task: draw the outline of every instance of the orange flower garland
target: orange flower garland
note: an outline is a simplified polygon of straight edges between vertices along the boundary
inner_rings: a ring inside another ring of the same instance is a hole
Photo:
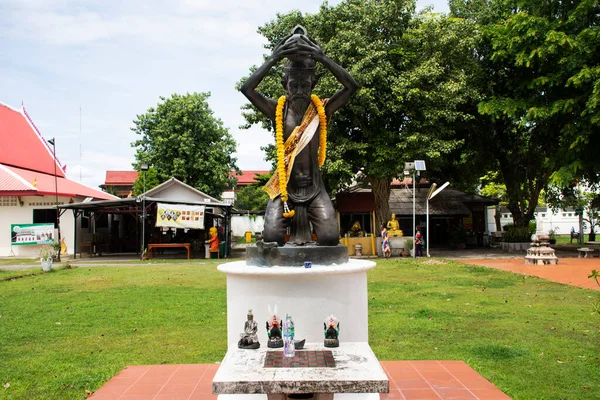
[[[287,202],[288,198],[287,187],[287,176],[285,162],[285,151],[283,137],[283,110],[286,100],[286,96],[281,96],[278,100],[275,114],[276,130],[277,164],[277,169],[279,177],[279,183],[281,198],[284,204],[284,209],[283,216],[286,218],[291,218],[295,215],[295,210],[290,210]],[[317,95],[312,94],[311,99],[317,111],[319,119],[319,127],[320,131],[318,160],[319,166],[322,166],[326,158],[327,120],[323,104]]]
[[[319,127],[320,131],[320,140],[318,158],[319,166],[322,166],[324,162],[326,157],[327,135],[327,121],[325,112],[323,104],[317,95],[311,94],[311,99],[318,113],[320,123]]]

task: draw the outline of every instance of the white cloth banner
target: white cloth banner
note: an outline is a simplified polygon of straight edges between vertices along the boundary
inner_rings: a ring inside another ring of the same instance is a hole
[[[204,229],[204,222],[205,206],[198,206],[178,204],[171,204],[157,203],[157,217],[155,227],[162,227],[184,228],[199,229]]]

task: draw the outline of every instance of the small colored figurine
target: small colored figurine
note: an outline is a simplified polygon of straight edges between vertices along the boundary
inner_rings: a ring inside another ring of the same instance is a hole
[[[339,338],[338,340],[339,332],[339,324],[338,320],[334,315],[330,315],[324,323],[324,332],[325,336],[324,345],[326,347],[339,347]]]
[[[244,333],[240,334],[241,338],[238,343],[238,348],[245,349],[259,349],[260,345],[257,334],[258,326],[256,322],[253,318],[253,314],[251,309],[248,309],[247,320],[244,325]]]
[[[403,236],[403,232],[399,227],[399,223],[397,219],[396,221],[396,216],[393,212],[391,215],[391,219],[387,223],[387,228],[389,237],[401,237]]]
[[[218,251],[219,249],[219,241],[216,227],[210,227],[209,232],[210,238],[208,242],[210,245],[209,251]]]
[[[268,338],[267,346],[270,348],[279,348],[283,347],[283,342],[281,330],[282,325],[282,321],[277,317],[277,306],[274,307],[274,311],[272,311],[269,304],[269,319],[266,323],[266,326]]]

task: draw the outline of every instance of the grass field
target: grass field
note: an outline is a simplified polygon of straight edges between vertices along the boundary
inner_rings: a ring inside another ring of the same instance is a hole
[[[184,262],[143,264],[139,263],[118,267],[85,267],[0,281],[0,399],[85,399],[86,391],[93,392],[126,365],[173,363],[213,363],[221,360],[226,351],[226,303],[225,276],[216,271],[216,262]],[[463,360],[514,399],[600,399],[600,315],[591,313],[595,292],[504,272],[439,260],[378,260],[378,267],[368,273],[370,344],[380,360],[443,359]]]

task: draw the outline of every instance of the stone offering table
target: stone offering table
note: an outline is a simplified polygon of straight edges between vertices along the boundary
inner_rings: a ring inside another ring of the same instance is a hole
[[[306,345],[304,350],[298,350],[296,354],[305,351],[332,351],[336,367],[297,367],[283,368],[265,367],[266,353],[281,350],[263,347],[257,350],[245,350],[230,347],[212,382],[212,392],[220,395],[219,400],[247,398],[251,399],[286,400],[288,394],[313,393],[313,399],[322,400],[333,400],[335,393],[354,393],[347,398],[360,399],[379,399],[379,393],[389,393],[389,381],[379,362],[366,342],[340,343],[339,348],[325,348],[322,344],[310,343]],[[244,394],[249,396],[239,396]]]

